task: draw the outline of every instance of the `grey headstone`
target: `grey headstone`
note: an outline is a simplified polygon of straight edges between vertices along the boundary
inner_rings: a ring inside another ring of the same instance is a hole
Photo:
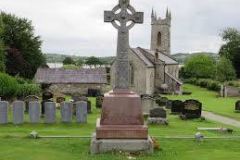
[[[150,110],[150,113],[149,117],[154,118],[166,118],[167,116],[166,110],[162,108],[155,108]]]
[[[77,102],[76,105],[76,122],[79,123],[87,123],[87,102],[83,101],[79,101],[81,102]]]
[[[13,102],[13,124],[20,124],[24,123],[24,113],[25,103],[22,101],[17,101]]]
[[[61,103],[61,119],[62,123],[72,123],[72,116],[73,104],[70,102],[65,102]]]
[[[154,99],[150,97],[142,97],[141,100],[142,111],[144,115],[148,115],[150,110],[156,107],[157,103],[156,105],[155,99]]]
[[[8,122],[8,109],[9,103],[4,101],[0,101],[0,124],[7,124]]]
[[[40,110],[40,103],[38,102],[29,102],[29,112],[28,110],[29,116],[29,123],[39,123],[40,121],[40,113],[41,115]]]
[[[56,123],[56,104],[53,102],[45,102],[44,105],[45,110],[45,114],[44,119],[45,123],[51,124]]]

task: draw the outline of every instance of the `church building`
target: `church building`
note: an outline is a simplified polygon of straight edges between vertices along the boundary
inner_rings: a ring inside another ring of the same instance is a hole
[[[140,47],[134,48],[130,48],[128,54],[129,52],[129,79],[130,89],[139,95],[144,94],[164,93],[175,94],[182,94],[182,83],[179,79],[179,64],[176,60],[171,57],[171,13],[167,10],[165,19],[161,19],[161,18],[156,16],[158,15],[152,11],[151,20],[152,29],[151,30],[151,44],[150,49],[145,49]],[[116,63],[114,62],[111,68],[111,84],[114,88],[115,78],[115,67]]]

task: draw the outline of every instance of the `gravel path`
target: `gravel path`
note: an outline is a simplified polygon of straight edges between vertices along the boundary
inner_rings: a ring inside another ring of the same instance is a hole
[[[218,115],[215,114],[210,112],[204,111],[202,111],[202,116],[206,118],[207,119],[208,119],[219,122],[224,124],[231,125],[235,127],[239,127],[240,129],[240,121],[236,120],[226,117]]]

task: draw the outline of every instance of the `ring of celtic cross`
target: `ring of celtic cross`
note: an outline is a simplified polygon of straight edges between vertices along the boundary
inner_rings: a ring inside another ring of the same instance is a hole
[[[130,5],[129,4],[125,4],[126,1],[123,1],[123,3],[121,6],[120,4],[116,6],[112,9],[112,13],[114,13],[115,17],[112,22],[111,22],[113,26],[117,29],[120,29],[120,27],[126,27],[127,30],[130,30],[133,26],[134,28],[135,22],[133,20],[136,13],[135,9]],[[120,22],[121,26],[116,23],[116,20]],[[127,25],[127,21],[128,22],[131,21],[131,24],[129,25]],[[116,13],[119,9],[121,10],[120,13]],[[129,11],[127,11],[128,9],[131,13],[131,14],[127,12]]]

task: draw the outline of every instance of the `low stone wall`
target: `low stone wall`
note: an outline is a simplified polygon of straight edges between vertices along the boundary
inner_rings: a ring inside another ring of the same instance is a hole
[[[234,87],[232,86],[222,85],[220,93],[222,97],[236,97],[240,96],[240,88]]]
[[[49,90],[55,94],[64,94],[69,95],[86,96],[88,93],[88,89],[99,89],[101,90],[101,94],[103,94],[111,90],[111,89],[108,85],[102,84],[52,84],[49,89],[51,89]]]

